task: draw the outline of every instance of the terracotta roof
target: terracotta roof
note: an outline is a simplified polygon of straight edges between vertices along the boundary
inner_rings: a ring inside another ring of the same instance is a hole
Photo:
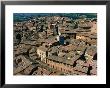
[[[19,66],[18,67],[14,69],[14,74],[16,74],[26,68],[32,64],[25,56],[21,55],[20,54],[17,58],[16,56],[16,60],[20,59],[23,60],[19,63],[18,64]]]
[[[49,59],[57,62],[66,64],[73,65],[73,62],[80,57],[78,56],[80,55],[73,55],[75,56],[69,59],[68,58],[67,56],[60,57],[58,56],[52,56],[54,55],[47,57]]]
[[[31,46],[29,45],[21,44],[17,47],[16,52],[13,53],[18,54],[24,53],[28,51],[28,48],[29,50]]]
[[[56,38],[55,37],[49,38],[44,41],[49,44],[53,44],[53,43],[57,42]]]
[[[95,46],[89,46],[87,49],[86,53],[91,56],[94,56],[97,52],[97,47]]]
[[[68,33],[66,34],[71,33],[69,34],[74,33],[78,33],[73,30],[75,29],[71,30],[73,29],[61,29],[59,30],[61,34],[65,34]]]
[[[92,27],[92,25],[93,27],[92,22],[83,22],[79,23],[79,26],[82,27]]]

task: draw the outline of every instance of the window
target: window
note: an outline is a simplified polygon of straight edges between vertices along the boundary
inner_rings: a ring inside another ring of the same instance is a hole
[[[61,70],[62,72],[62,67]]]

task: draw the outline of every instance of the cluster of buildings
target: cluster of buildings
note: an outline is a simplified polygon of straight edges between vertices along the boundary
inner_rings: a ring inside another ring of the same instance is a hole
[[[66,17],[54,16],[51,17],[45,16],[43,17],[36,17],[28,21],[20,22],[15,22],[14,25],[14,69],[13,71],[15,75],[63,75],[97,75],[97,19],[93,18],[81,18],[74,20],[70,18]]]

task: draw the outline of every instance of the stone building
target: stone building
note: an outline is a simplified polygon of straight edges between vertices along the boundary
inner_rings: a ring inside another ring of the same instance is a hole
[[[41,59],[42,62],[48,55],[48,48],[45,47],[45,46],[41,46],[37,48],[37,53]]]

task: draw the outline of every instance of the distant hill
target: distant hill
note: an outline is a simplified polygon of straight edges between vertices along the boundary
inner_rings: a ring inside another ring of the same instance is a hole
[[[50,16],[55,16],[68,17],[73,19],[77,19],[81,16],[84,15],[88,18],[97,18],[97,13],[15,13],[13,14],[14,22],[19,22],[26,21],[33,18],[33,17],[37,17]]]

